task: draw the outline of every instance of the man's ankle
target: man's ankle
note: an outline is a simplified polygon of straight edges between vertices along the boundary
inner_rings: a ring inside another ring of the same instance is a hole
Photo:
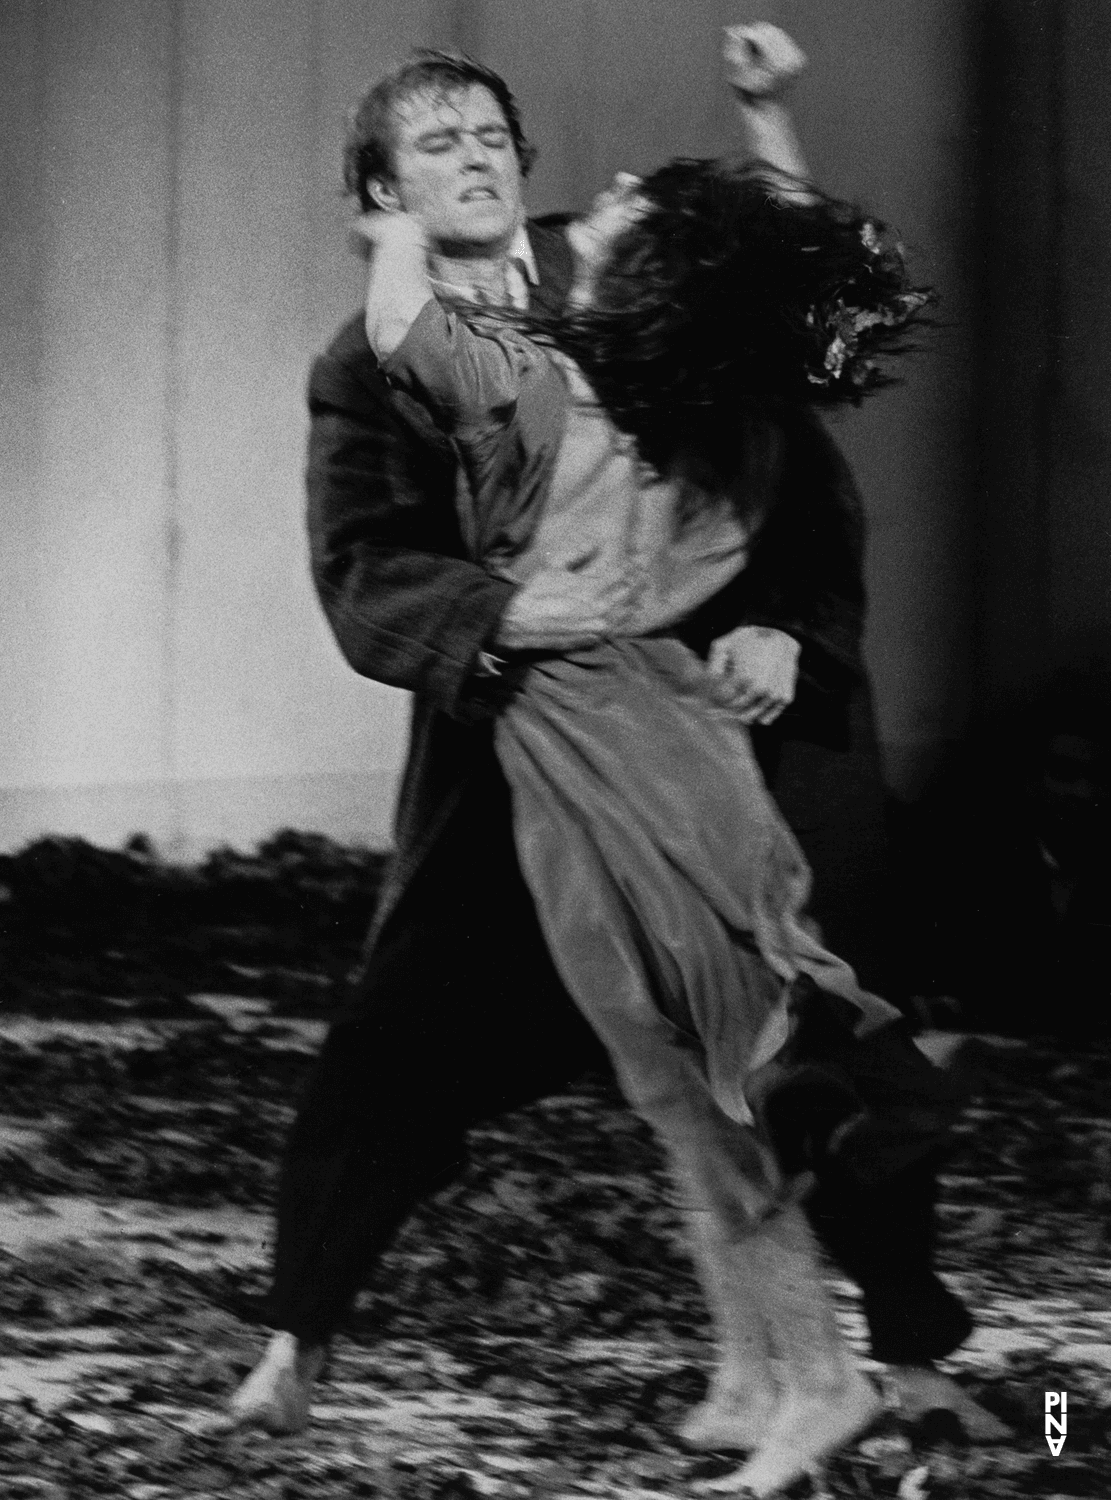
[[[328,1345],[324,1340],[310,1336],[299,1335],[287,1330],[276,1330],[272,1335],[267,1353],[283,1362],[301,1366],[322,1366],[327,1353]]]

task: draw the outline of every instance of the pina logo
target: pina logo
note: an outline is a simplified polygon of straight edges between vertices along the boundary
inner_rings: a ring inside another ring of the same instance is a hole
[[[1056,1457],[1060,1455],[1067,1435],[1067,1392],[1054,1392],[1046,1391],[1045,1396],[1045,1432],[1046,1440],[1052,1455]],[[1052,1415],[1054,1410],[1059,1411],[1059,1416]]]

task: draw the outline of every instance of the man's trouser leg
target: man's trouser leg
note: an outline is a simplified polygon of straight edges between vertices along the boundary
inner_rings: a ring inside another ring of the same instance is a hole
[[[333,1025],[308,1087],[288,1145],[279,1192],[274,1284],[268,1301],[268,1321],[311,1342],[327,1342],[409,1212],[422,1198],[448,1183],[464,1163],[466,1127],[559,1089],[589,1066],[604,1062],[604,1052],[555,976],[514,858],[504,788],[486,788],[463,807],[417,881],[404,913],[373,957],[364,985],[365,1008],[358,1018]]]
[[[962,1301],[941,1282],[933,1267],[936,1232],[937,1159],[927,1158],[908,1167],[878,1187],[854,1188],[842,1182],[821,1179],[806,1205],[808,1217],[820,1240],[840,1266],[861,1287],[873,1358],[891,1364],[924,1364],[952,1353],[968,1336],[974,1324]]]
[[[800,843],[813,872],[813,912],[831,949],[853,965],[864,985],[897,1000],[903,976],[895,953],[892,885],[888,863],[882,787],[868,692],[858,690],[851,705],[853,751],[846,755],[766,730],[758,731],[753,740],[771,790]],[[884,1362],[913,1364],[944,1356],[960,1345],[972,1330],[972,1320],[960,1299],[946,1288],[934,1272],[938,1155],[932,1154],[872,1187],[855,1187],[834,1171],[818,1170],[818,1187],[806,1205],[811,1225],[839,1266],[861,1287],[874,1357]]]
[[[375,1259],[387,1246],[416,1201],[453,1177],[463,1160],[463,1134],[445,1114],[437,1115],[424,1090],[417,1059],[397,1059],[392,1073],[377,1059],[377,1040],[366,1025],[347,1023],[333,1027],[312,1078],[284,1158],[278,1201],[274,1282],[269,1301],[269,1321],[311,1343],[326,1343],[356,1295]]]
[[[858,1039],[840,1030],[820,996],[811,996],[781,1064],[784,1077],[766,1088],[762,1108],[772,1139],[788,1171],[813,1171],[817,1185],[805,1204],[812,1227],[833,1258],[861,1289],[875,1359],[894,1364],[923,1364],[951,1353],[971,1332],[972,1320],[958,1297],[947,1289],[935,1272],[937,1171],[951,1148],[951,1126],[961,1098],[954,1084],[918,1051],[901,1021]]]

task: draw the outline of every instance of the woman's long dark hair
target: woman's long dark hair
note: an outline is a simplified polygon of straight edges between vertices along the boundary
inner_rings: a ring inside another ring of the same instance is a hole
[[[570,312],[548,329],[551,339],[580,365],[615,424],[633,437],[644,460],[665,473],[692,454],[722,477],[737,473],[737,443],[761,428],[777,428],[803,408],[855,403],[893,378],[876,361],[909,348],[908,334],[933,296],[910,282],[900,247],[886,244],[883,226],[849,204],[807,191],[760,166],[680,159],[646,178],[642,190],[649,208],[617,241],[598,279],[591,306]]]

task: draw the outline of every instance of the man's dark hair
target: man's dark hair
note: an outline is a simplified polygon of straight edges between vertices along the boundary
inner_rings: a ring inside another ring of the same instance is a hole
[[[488,89],[502,110],[523,175],[531,169],[537,150],[525,137],[516,100],[502,76],[464,54],[423,48],[413,53],[401,66],[375,83],[350,115],[344,151],[344,181],[347,192],[358,199],[364,212],[374,206],[367,184],[374,179],[389,179],[393,173],[394,132],[397,106],[423,91],[447,96],[476,85]]]

